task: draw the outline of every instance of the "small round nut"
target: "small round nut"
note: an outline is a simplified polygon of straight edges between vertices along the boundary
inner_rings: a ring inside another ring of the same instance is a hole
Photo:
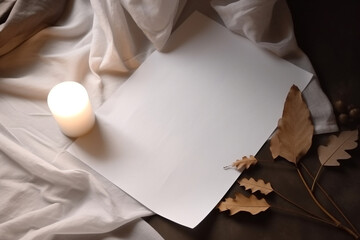
[[[349,111],[354,108],[357,107],[353,104],[348,104],[347,107],[348,112]]]
[[[360,120],[360,108],[356,107],[354,108],[352,108],[349,112],[349,117],[355,120],[355,121]]]
[[[347,114],[342,113],[338,116],[338,120],[341,125],[347,125],[349,121],[349,118]]]
[[[339,113],[345,113],[347,109],[346,105],[343,100],[338,100],[336,101],[335,101],[333,105],[336,112]]]

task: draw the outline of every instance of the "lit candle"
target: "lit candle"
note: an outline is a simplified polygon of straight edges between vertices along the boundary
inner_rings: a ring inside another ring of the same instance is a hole
[[[92,109],[86,89],[80,84],[76,82],[70,81],[65,81],[53,87],[49,93],[47,100],[49,108],[63,133],[70,137],[78,137],[88,132],[93,126],[95,122],[95,115]]]

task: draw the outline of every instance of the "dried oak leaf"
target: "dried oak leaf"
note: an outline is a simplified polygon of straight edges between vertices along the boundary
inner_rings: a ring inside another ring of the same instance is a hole
[[[267,210],[270,206],[266,201],[265,199],[258,199],[253,195],[252,194],[249,198],[239,193],[237,193],[236,192],[234,200],[233,198],[227,198],[223,201],[219,203],[218,208],[221,212],[228,210],[230,210],[230,215],[233,215],[241,211],[245,211],[250,213],[253,215],[255,215],[263,211]]]
[[[257,181],[253,178],[248,179],[244,178],[243,178],[237,182],[241,185],[240,186],[246,187],[245,188],[246,190],[250,189],[252,193],[257,192],[255,191],[260,191],[261,193],[266,195],[272,192],[273,190],[273,189],[270,183],[266,183],[261,179],[257,180]]]
[[[257,163],[257,159],[252,155],[251,155],[248,157],[245,156],[241,158],[243,159],[239,159],[232,163],[232,166],[239,170],[248,169],[251,165],[255,165]]]
[[[270,142],[270,148],[273,157],[281,156],[290,162],[297,164],[301,157],[305,155],[311,146],[314,129],[310,116],[310,112],[304,100],[303,100],[301,92],[297,86],[293,85],[290,90],[285,101],[282,117],[278,123],[278,127]]]
[[[357,147],[358,134],[358,130],[354,130],[352,131],[346,131],[340,132],[339,136],[332,135],[328,138],[329,142],[326,146],[318,146],[318,154],[321,165],[328,166],[338,166],[341,164],[337,161],[351,158],[351,155],[344,150],[349,150],[353,149]]]

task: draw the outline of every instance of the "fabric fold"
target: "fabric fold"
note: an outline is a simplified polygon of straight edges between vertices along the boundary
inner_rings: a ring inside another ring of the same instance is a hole
[[[141,206],[134,200],[109,183],[104,184],[83,168],[74,168],[73,162],[77,161],[70,155],[60,154],[57,158],[58,163],[52,164],[35,155],[22,147],[8,130],[1,126],[0,131],[0,143],[1,147],[0,162],[3,167],[0,171],[0,187],[2,194],[0,204],[7,207],[0,209],[0,234],[4,240],[20,239],[43,240],[52,239],[54,235],[69,234],[95,234],[109,232],[123,225],[145,216],[152,214],[147,208]],[[65,163],[72,168],[69,169],[64,168]],[[59,169],[58,164],[63,167]]]
[[[157,50],[161,50],[165,44],[171,33],[174,22],[176,17],[179,4],[179,0],[121,0],[122,5],[124,6],[132,17],[139,28],[141,28],[144,33],[153,44]]]
[[[67,2],[66,0],[50,1],[52,0],[37,0],[33,1],[21,0],[17,0],[12,2],[5,1],[0,3],[0,8],[5,10],[0,11],[2,14],[1,18],[7,18],[0,26],[0,56],[9,52],[38,32],[46,27],[55,23],[62,14]]]
[[[72,140],[65,137],[58,129],[46,105],[46,97],[51,87],[60,82],[68,80],[81,82],[86,88],[95,109],[128,77],[130,73],[144,58],[141,53],[150,54],[153,49],[149,50],[151,44],[126,11],[122,11],[123,7],[114,0],[105,2],[81,0],[72,1],[68,0],[64,11],[55,23],[36,32],[7,54],[0,56],[0,107],[2,111],[0,118],[1,125],[0,132],[0,197],[0,204],[7,207],[0,209],[0,238],[6,240],[62,239],[91,239],[107,239],[110,235],[114,239],[123,238],[136,239],[144,235],[152,239],[162,239],[160,235],[144,221],[139,218],[154,214],[121,190],[86,166],[79,164],[77,159],[62,152]],[[27,6],[29,13],[38,4],[42,5],[43,1],[35,1],[31,7]],[[129,44],[135,44],[132,52],[127,48]],[[135,43],[141,33],[143,41]],[[22,21],[28,20],[25,15]],[[113,4],[117,4],[118,8],[114,8]]]
[[[231,1],[225,0],[212,0],[211,5],[217,12],[223,21],[226,27],[235,33],[247,38],[259,47],[266,49],[273,53],[314,74],[314,76],[312,80],[303,92],[304,97],[310,110],[316,134],[338,131],[338,128],[331,104],[321,88],[315,72],[307,56],[298,47],[293,29],[292,19],[286,1],[282,0],[254,0],[250,1],[238,0]]]

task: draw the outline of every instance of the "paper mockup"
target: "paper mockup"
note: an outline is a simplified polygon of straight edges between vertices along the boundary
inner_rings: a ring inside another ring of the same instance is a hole
[[[78,139],[68,148],[69,152],[94,169],[127,193],[157,214],[185,226],[192,228],[199,224],[217,204],[239,176],[238,170],[224,170],[223,167],[244,156],[256,154],[274,130],[281,115],[285,98],[291,86],[295,84],[302,90],[310,82],[311,74],[257,47],[246,39],[232,33],[224,27],[199,13],[195,12],[173,34],[167,43],[166,52],[154,52],[132,75],[96,112],[97,122],[94,130],[87,135]]]

